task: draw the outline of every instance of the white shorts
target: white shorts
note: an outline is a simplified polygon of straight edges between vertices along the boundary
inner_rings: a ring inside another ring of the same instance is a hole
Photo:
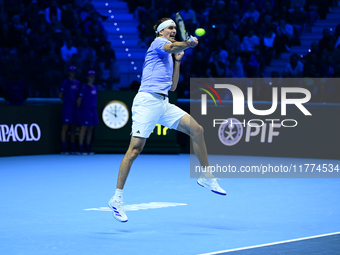
[[[169,98],[155,93],[142,92],[138,92],[133,101],[132,110],[132,136],[146,138],[148,138],[157,124],[159,124],[167,127],[170,129],[177,129],[179,123],[181,118],[187,113],[175,105],[169,103]]]

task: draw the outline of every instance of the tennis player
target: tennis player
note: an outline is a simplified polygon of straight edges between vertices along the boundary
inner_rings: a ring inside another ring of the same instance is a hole
[[[178,107],[169,103],[168,96],[168,91],[175,91],[178,83],[179,73],[181,60],[184,54],[184,50],[195,47],[199,44],[197,38],[183,42],[174,42],[176,33],[176,23],[171,19],[167,18],[163,18],[158,21],[154,27],[157,36],[147,51],[143,68],[141,85],[139,90],[133,101],[132,112],[132,135],[129,147],[121,163],[118,176],[117,187],[115,194],[108,203],[109,207],[113,211],[113,215],[119,222],[127,222],[128,219],[123,208],[123,189],[132,164],[141,152],[145,144],[146,140],[150,135],[156,125],[159,124],[185,133],[191,137],[194,151],[202,166],[209,166],[207,152],[203,133],[203,129],[190,115]],[[207,174],[198,180],[198,184],[209,189],[214,192],[221,195],[226,195],[225,191],[221,189],[216,180],[212,175]]]

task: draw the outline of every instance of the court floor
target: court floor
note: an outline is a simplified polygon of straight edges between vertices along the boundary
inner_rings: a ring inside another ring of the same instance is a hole
[[[129,221],[125,224],[116,221],[107,207],[107,202],[114,193],[119,164],[123,155],[106,155],[81,156],[73,155],[53,155],[10,157],[0,158],[0,254],[48,255],[61,254],[77,255],[94,254],[143,254],[262,254],[340,254],[340,179],[220,179],[219,184],[228,192],[227,196],[219,196],[197,185],[195,179],[190,179],[190,156],[185,154],[181,155],[141,155],[133,166],[124,191],[124,200]],[[256,157],[236,156],[227,156],[231,162],[246,161],[250,163]],[[278,162],[289,161],[289,158],[277,158]]]

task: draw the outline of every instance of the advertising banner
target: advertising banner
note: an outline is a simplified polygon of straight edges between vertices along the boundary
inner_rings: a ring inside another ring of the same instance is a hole
[[[0,109],[0,156],[34,155],[37,154],[49,154],[60,153],[60,141],[61,119],[61,105],[41,105],[39,106],[2,106]]]

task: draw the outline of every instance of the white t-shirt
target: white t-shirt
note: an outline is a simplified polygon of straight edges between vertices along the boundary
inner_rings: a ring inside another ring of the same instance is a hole
[[[157,37],[152,43],[146,53],[145,60],[143,67],[142,78],[141,85],[139,91],[142,92],[150,92],[166,94],[167,95],[171,87],[172,83],[173,68],[173,64],[172,53],[167,53],[164,49],[164,45],[167,43],[171,43],[167,38]]]

